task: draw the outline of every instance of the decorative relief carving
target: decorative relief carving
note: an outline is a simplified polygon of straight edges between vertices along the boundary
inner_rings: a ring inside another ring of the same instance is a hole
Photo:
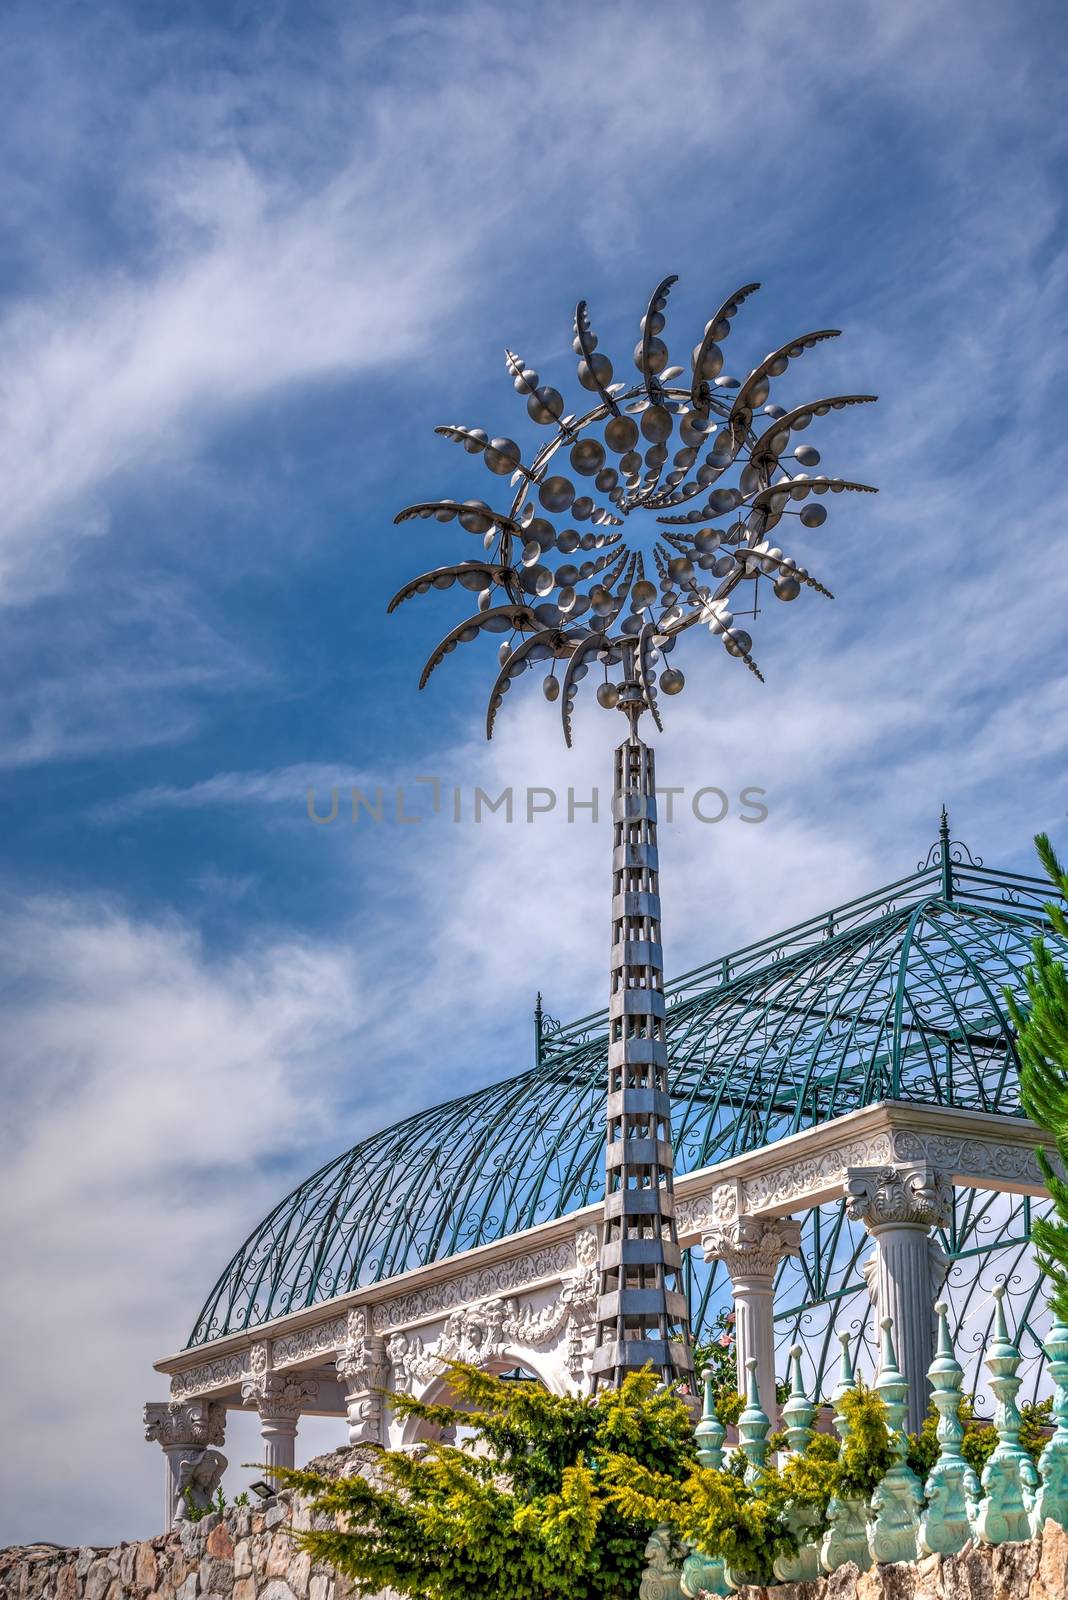
[[[170,1388],[173,1401],[180,1401],[207,1390],[223,1388],[240,1382],[248,1371],[249,1351],[239,1351],[229,1356],[187,1369],[172,1376]]]
[[[1038,1183],[1043,1182],[1035,1152],[1022,1145],[937,1134],[921,1135],[908,1130],[896,1130],[893,1136],[894,1158],[904,1162],[925,1162],[951,1171]]]
[[[770,1280],[783,1256],[800,1254],[801,1224],[788,1218],[767,1220],[741,1215],[704,1234],[702,1244],[706,1261],[723,1260],[732,1280],[749,1276],[767,1276]]]
[[[736,1216],[743,1207],[743,1184],[736,1179],[726,1183],[721,1183],[705,1193],[686,1199],[676,1199],[675,1215],[678,1233],[688,1235],[698,1233],[727,1221]]]
[[[383,1333],[468,1303],[478,1302],[523,1286],[543,1278],[551,1279],[573,1271],[576,1265],[576,1239],[592,1231],[587,1229],[578,1235],[531,1253],[515,1256],[499,1263],[469,1272],[379,1303],[372,1308],[371,1319],[374,1333]]]
[[[202,1449],[224,1443],[225,1411],[220,1402],[197,1400],[185,1403],[172,1400],[168,1402],[147,1403],[144,1408],[145,1437],[148,1442],[158,1442],[164,1449],[179,1448]]]
[[[191,1514],[202,1515],[212,1510],[220,1483],[228,1465],[227,1458],[214,1448],[193,1451],[191,1458],[181,1460],[175,1490],[175,1499],[172,1513],[174,1523],[179,1524],[191,1519]]]
[[[831,1146],[809,1157],[799,1155],[770,1164],[767,1170],[715,1185],[703,1193],[676,1199],[676,1216],[680,1234],[692,1237],[740,1215],[812,1204],[816,1197],[845,1184],[850,1168],[885,1168],[899,1164],[930,1167],[1013,1183],[1042,1184],[1040,1169],[1033,1149],[1000,1140],[958,1137],[937,1133],[927,1134],[905,1129],[889,1129]]]
[[[744,1183],[744,1210],[754,1212],[785,1203],[799,1203],[841,1183],[848,1167],[884,1164],[891,1158],[890,1134],[884,1132],[862,1140],[853,1140],[809,1158],[796,1158],[746,1179]]]
[[[345,1388],[350,1443],[382,1443],[384,1426],[384,1391],[389,1379],[389,1361],[384,1338],[368,1332],[368,1315],[365,1307],[351,1309],[348,1315],[346,1341],[336,1360],[337,1372]]]
[[[303,1411],[314,1405],[318,1397],[319,1383],[294,1372],[268,1371],[254,1377],[249,1377],[241,1384],[242,1403],[255,1407],[264,1421],[297,1420]]]
[[[850,1220],[861,1222],[871,1231],[893,1224],[921,1226],[928,1228],[948,1226],[953,1210],[953,1186],[944,1172],[926,1164],[850,1168],[846,1176],[845,1188],[846,1210]]]
[[[589,1229],[579,1252],[586,1264],[562,1283],[551,1302],[538,1311],[507,1296],[461,1307],[451,1312],[438,1339],[426,1344],[418,1333],[392,1332],[385,1345],[399,1388],[422,1387],[440,1374],[443,1361],[461,1360],[481,1365],[510,1356],[517,1348],[540,1349],[552,1343],[566,1330],[567,1342],[564,1364],[576,1384],[589,1376],[598,1288],[595,1234]]]
[[[292,1335],[275,1339],[272,1346],[272,1362],[275,1367],[287,1366],[312,1356],[334,1351],[345,1341],[347,1333],[347,1318],[342,1315],[301,1329]]]

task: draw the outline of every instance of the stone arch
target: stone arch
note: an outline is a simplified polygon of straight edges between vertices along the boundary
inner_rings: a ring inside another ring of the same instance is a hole
[[[520,1368],[533,1376],[540,1385],[550,1393],[560,1395],[574,1388],[540,1353],[518,1346],[508,1346],[474,1362],[482,1371],[499,1374]],[[413,1416],[400,1424],[390,1423],[390,1443],[393,1448],[410,1449],[416,1444],[441,1437],[441,1432]],[[422,1400],[432,1404],[455,1402],[444,1370],[413,1390]]]

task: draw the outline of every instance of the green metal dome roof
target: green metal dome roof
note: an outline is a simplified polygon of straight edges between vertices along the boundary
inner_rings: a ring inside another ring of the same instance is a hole
[[[1044,881],[988,869],[951,841],[944,822],[940,840],[913,875],[686,975],[668,987],[668,1042],[672,1073],[677,1172],[695,1170],[884,1098],[913,1100],[1002,1113],[1017,1110],[1015,1051],[1001,987],[1018,988],[1035,932],[1048,933]],[[209,1295],[188,1342],[198,1345],[534,1225],[602,1197],[607,1014],[599,1012],[565,1028],[544,1018],[538,1004],[534,1068],[393,1124],[328,1163],[282,1201],[237,1251]],[[707,1279],[694,1311],[696,1332],[707,1317]]]

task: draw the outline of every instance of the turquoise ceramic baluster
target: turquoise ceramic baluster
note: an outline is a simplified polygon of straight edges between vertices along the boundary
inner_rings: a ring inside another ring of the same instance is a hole
[[[1055,1432],[1044,1448],[1038,1464],[1040,1484],[1031,1516],[1032,1532],[1040,1533],[1046,1519],[1051,1518],[1063,1527],[1068,1527],[1068,1324],[1055,1318],[1044,1343],[1050,1372],[1056,1386],[1053,1410]]]
[[[995,1334],[984,1363],[992,1374],[991,1385],[998,1402],[994,1419],[998,1442],[983,1471],[981,1481],[983,1493],[974,1526],[975,1533],[990,1545],[1030,1538],[1029,1515],[1038,1481],[1033,1461],[1019,1442],[1021,1419],[1015,1400],[1022,1381],[1017,1374],[1021,1359],[1020,1351],[1009,1338],[1004,1309],[1004,1285],[993,1290],[996,1303]]]
[[[704,1381],[704,1406],[702,1415],[694,1434],[698,1447],[697,1460],[703,1466],[714,1469],[723,1468],[723,1443],[726,1431],[715,1410],[714,1381],[710,1374],[706,1374]]]
[[[938,1319],[938,1343],[935,1359],[928,1370],[928,1378],[933,1391],[933,1401],[939,1415],[937,1430],[939,1456],[927,1479],[925,1490],[927,1504],[920,1518],[920,1553],[956,1554],[969,1539],[979,1500],[980,1490],[978,1478],[961,1453],[964,1428],[959,1412],[963,1389],[963,1370],[955,1358],[948,1322],[948,1307],[941,1301],[935,1308]]]
[[[880,1371],[873,1390],[883,1400],[895,1461],[873,1492],[868,1527],[868,1541],[873,1559],[879,1563],[915,1561],[917,1554],[918,1516],[923,1486],[907,1464],[908,1440],[904,1427],[907,1405],[908,1382],[899,1368],[892,1338],[892,1319],[884,1316],[880,1324],[882,1332]]]
[[[681,1593],[689,1600],[694,1600],[702,1593],[723,1596],[729,1594],[723,1560],[706,1555],[694,1547],[683,1562],[681,1577]],[[704,1381],[704,1406],[702,1416],[693,1434],[698,1445],[697,1458],[700,1466],[718,1471],[723,1466],[723,1442],[726,1430],[716,1414],[714,1396],[714,1380],[707,1372]]]
[[[757,1363],[754,1357],[746,1361],[747,1375],[747,1394],[746,1405],[739,1416],[737,1427],[739,1438],[739,1447],[746,1458],[745,1483],[751,1485],[757,1480],[767,1458],[767,1437],[770,1430],[770,1420],[761,1407],[756,1380]]]
[[[795,1345],[790,1352],[791,1387],[789,1396],[782,1410],[789,1454],[793,1456],[804,1456],[813,1433],[812,1425],[817,1407],[805,1397],[801,1373],[801,1347]],[[778,1557],[773,1564],[774,1574],[781,1583],[813,1580],[820,1576],[819,1545],[807,1542],[815,1512],[813,1508],[800,1508],[787,1514],[791,1528],[800,1541],[797,1555]]]
[[[853,1561],[862,1572],[871,1566],[871,1557],[868,1544],[864,1502],[858,1499],[843,1499],[835,1496],[829,1501],[828,1514],[829,1526],[820,1551],[821,1567],[827,1573],[849,1561]],[[849,1334],[841,1333],[842,1356],[838,1383],[831,1397],[835,1407],[835,1427],[844,1448],[849,1432],[849,1424],[841,1408],[841,1401],[855,1386],[855,1377],[849,1351]]]
[[[767,1458],[767,1436],[770,1430],[770,1421],[760,1404],[756,1380],[757,1363],[754,1357],[747,1360],[747,1391],[746,1404],[738,1419],[739,1448],[747,1461],[744,1477],[746,1485],[753,1485],[759,1477]],[[735,1570],[728,1565],[725,1570],[726,1580],[730,1588],[742,1588],[755,1582],[752,1575]]]

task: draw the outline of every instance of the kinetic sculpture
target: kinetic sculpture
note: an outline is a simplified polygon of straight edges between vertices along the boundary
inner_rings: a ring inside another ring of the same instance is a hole
[[[771,383],[805,352],[839,333],[823,329],[782,344],[740,381],[723,373],[722,346],[742,305],[760,285],[747,283],[718,307],[692,354],[690,383],[678,384],[684,368],[669,365],[664,312],[675,277],[667,277],[651,296],[633,356],[640,380],[631,386],[615,381],[612,363],[598,348],[584,301],[576,307],[573,342],[580,384],[596,401],[584,415],[566,413],[562,395],[509,350],[507,368],[533,422],[553,431],[527,464],[514,440],[451,424],[436,429],[510,482],[514,496],[506,512],[477,499],[424,502],[408,507],[394,519],[453,521],[482,541],[483,555],[425,572],[404,586],[389,604],[390,612],[413,595],[458,585],[478,596],[478,611],[451,630],[426,661],[420,689],[447,654],[484,632],[505,635],[487,711],[487,738],[512,681],[543,661],[551,664],[542,688],[549,702],[560,701],[564,736],[570,746],[577,686],[595,664],[603,670],[597,701],[626,713],[631,728],[615,759],[611,988],[609,1028],[605,1219],[594,1382],[618,1384],[626,1373],[650,1363],[669,1382],[692,1373],[673,1201],[670,1099],[667,1077],[653,753],[637,735],[645,711],[662,730],[658,691],[672,697],[685,686],[682,670],[665,662],[683,633],[700,623],[763,682],[732,606],[736,590],[746,597],[742,612],[756,616],[760,577],[769,578],[776,598],[792,602],[806,586],[829,598],[829,591],[768,537],[791,515],[810,530],[827,520],[822,497],[847,491],[873,493],[871,486],[799,470],[819,466],[819,450],[791,439],[819,417],[876,399],[868,394],[833,396],[786,409],[769,401]],[[657,534],[648,553],[657,581],[646,575],[646,554],[630,536],[642,511],[654,516]],[[603,505],[552,468],[565,448],[572,473],[593,480]],[[678,446],[668,471],[669,442],[677,429]],[[568,559],[550,568],[551,551]]]

